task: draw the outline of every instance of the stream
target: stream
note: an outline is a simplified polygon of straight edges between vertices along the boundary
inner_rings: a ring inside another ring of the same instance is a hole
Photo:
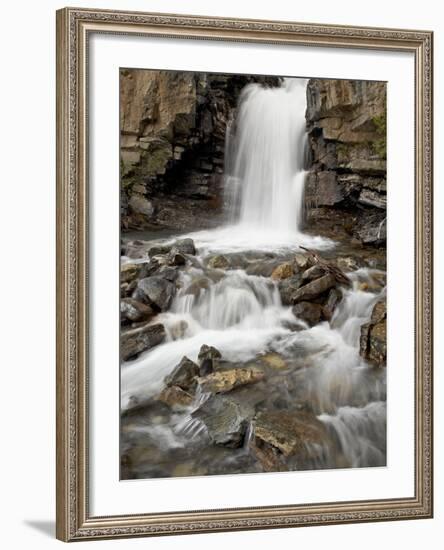
[[[167,310],[159,313],[152,322],[162,324],[166,334],[164,342],[121,363],[121,475],[122,479],[317,469],[384,466],[386,462],[386,387],[385,368],[374,368],[360,354],[361,327],[370,321],[375,304],[385,299],[385,272],[365,261],[345,269],[349,284],[335,284],[339,298],[329,318],[325,314],[315,323],[308,322],[283,298],[286,279],[273,276],[277,267],[291,263],[298,281],[311,266],[303,264],[307,248],[334,262],[343,255],[343,244],[303,232],[303,219],[306,80],[286,79],[280,88],[263,88],[257,84],[248,85],[242,94],[236,118],[227,136],[225,178],[227,221],[223,227],[179,236],[193,239],[197,254],[185,255],[187,261],[175,273],[175,293]],[[218,351],[217,372],[231,372],[238,369],[259,369],[256,382],[239,384],[229,391],[212,391],[200,383],[190,393],[190,402],[177,407],[167,405],[157,398],[165,388],[166,380],[185,356],[198,366],[201,346],[212,346]],[[169,235],[146,244],[147,254],[136,260],[122,255],[122,263],[147,264],[154,260],[148,255],[149,246],[173,246],[178,235]],[[310,300],[317,311],[324,307],[329,289]]]

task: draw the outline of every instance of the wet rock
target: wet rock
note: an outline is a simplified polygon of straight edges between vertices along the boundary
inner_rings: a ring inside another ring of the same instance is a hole
[[[155,256],[163,255],[167,255],[170,251],[171,250],[171,246],[163,245],[157,245],[150,247],[148,251],[148,256],[151,258]]]
[[[216,269],[227,269],[230,265],[229,261],[225,256],[221,255],[215,255],[217,256],[212,256],[209,260],[207,264],[209,268]]]
[[[189,393],[179,386],[175,385],[166,387],[158,396],[158,400],[166,404],[174,409],[181,409],[188,408],[193,402],[194,398]]]
[[[189,238],[186,238],[175,241],[173,246],[176,250],[182,254],[196,255],[196,250],[195,245],[193,239]]]
[[[238,387],[258,382],[264,379],[265,375],[263,371],[256,367],[247,367],[245,368],[237,368],[214,372],[203,377],[197,379],[200,386],[204,392],[217,393],[226,393]]]
[[[312,172],[309,173],[307,179],[305,200],[310,204],[317,207],[322,206],[333,206],[341,202],[344,198],[340,187],[337,182],[337,177],[336,172],[327,170],[326,171]]]
[[[152,276],[139,280],[137,287],[133,294],[133,298],[137,300],[141,300],[149,305],[153,306],[161,311],[167,310],[175,293],[175,287],[173,283],[160,276]]]
[[[327,300],[322,309],[322,312],[325,319],[329,321],[332,319],[335,310],[342,298],[342,293],[338,289],[334,288],[329,291]]]
[[[175,266],[163,265],[155,272],[156,276],[162,277],[164,279],[171,282],[175,282],[178,276],[178,271]]]
[[[154,310],[149,306],[131,298],[123,298],[120,303],[121,322],[124,321],[135,322],[146,321],[152,318],[155,314]]]
[[[279,354],[275,352],[269,352],[264,355],[260,356],[260,360],[268,367],[274,370],[284,370],[288,368],[288,365],[284,358]]]
[[[294,261],[297,266],[302,270],[306,270],[307,269],[311,266],[313,265],[311,259],[308,255],[300,253],[297,253],[294,257]]]
[[[120,283],[129,283],[137,278],[141,270],[141,264],[125,263],[121,265],[120,272]]]
[[[329,439],[328,433],[323,423],[319,421],[315,415],[311,413],[303,411],[281,411],[271,412],[265,411],[258,413],[254,422],[254,437],[252,443],[253,450],[257,445],[260,448],[268,447],[272,450],[277,450],[280,455],[285,458],[297,456],[303,459],[309,458],[314,451],[313,447],[325,444]]]
[[[283,280],[279,282],[279,286],[278,286],[282,303],[284,306],[292,305],[292,298],[293,296],[299,288],[301,284],[301,276],[302,275],[298,274]]]
[[[202,421],[205,425],[209,436],[212,443],[232,448],[240,447],[242,445],[247,427],[247,420],[243,417],[241,408],[237,403],[219,396],[216,396],[209,399],[196,411],[192,415]]]
[[[264,260],[258,260],[252,261],[247,267],[245,272],[249,275],[254,275],[259,276],[270,277],[279,264],[279,261],[272,259],[268,259]]]
[[[279,472],[288,471],[289,469],[285,462],[285,459],[278,449],[264,442],[259,438],[250,442],[250,447],[263,472]]]
[[[162,324],[156,324],[152,325],[148,324],[141,327],[121,332],[121,356],[124,361],[135,357],[142,352],[150,349],[161,343],[165,340],[166,335],[164,327]]]
[[[274,269],[271,275],[271,278],[275,280],[279,280],[286,279],[292,276],[293,276],[294,272],[293,264],[289,262],[288,262],[281,264]]]
[[[293,306],[292,311],[295,316],[304,321],[310,326],[313,326],[317,324],[321,321],[323,309],[321,305],[314,303],[303,301]]]
[[[308,301],[316,298],[323,293],[336,285],[336,280],[334,276],[330,273],[321,277],[302,286],[291,296],[291,300],[293,304],[303,301]]]
[[[336,265],[331,261],[326,260],[321,256],[316,251],[307,249],[314,265],[322,269],[326,275],[330,274],[333,276],[337,283],[347,285],[345,286],[350,286],[351,282],[348,276]]]
[[[165,379],[165,384],[168,386],[177,386],[185,390],[195,389],[196,383],[195,379],[199,374],[199,366],[188,358],[189,357],[184,356],[178,365],[174,369]]]
[[[380,245],[386,243],[386,219],[385,215],[373,215],[363,219],[356,230],[356,234],[363,244]]]
[[[348,256],[350,257],[339,257],[334,260],[334,265],[340,269],[346,272],[354,271],[364,266],[364,262],[360,259],[356,257]]]
[[[384,299],[375,304],[371,317],[370,322],[362,325],[360,339],[360,354],[365,360],[374,365],[380,367],[386,365],[386,303]]]
[[[208,290],[210,286],[210,280],[206,277],[198,277],[192,281],[192,282],[183,292],[184,295],[192,295],[196,297],[199,295],[202,290]]]
[[[244,269],[248,267],[249,263],[248,253],[242,252],[233,252],[224,254],[225,258],[229,261],[230,267],[232,269]]]
[[[303,272],[302,276],[302,280],[304,284],[308,282],[319,278],[325,274],[325,270],[322,266],[318,265],[314,265]]]
[[[199,370],[199,376],[205,376],[213,372],[217,368],[219,361],[222,357],[220,352],[215,348],[211,346],[203,345],[200,349],[198,354]]]
[[[168,254],[167,260],[169,265],[172,266],[182,266],[186,264],[186,257],[175,247],[173,247]]]
[[[124,283],[120,285],[120,294],[121,298],[130,297],[133,292],[137,286],[137,279],[135,279],[129,283]]]

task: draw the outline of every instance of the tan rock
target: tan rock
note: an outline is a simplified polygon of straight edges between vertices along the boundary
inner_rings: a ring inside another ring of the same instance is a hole
[[[287,262],[278,266],[274,269],[272,273],[271,278],[275,280],[280,280],[285,279],[291,277],[294,273],[294,268],[292,264],[293,263]]]
[[[280,370],[285,370],[288,366],[286,362],[280,354],[274,352],[270,352],[260,357],[261,361],[265,362],[267,366],[273,369]]]
[[[376,366],[386,366],[386,304],[385,300],[381,300],[374,305],[371,318],[369,323],[362,325],[360,339],[360,355],[368,362]]]
[[[199,384],[204,392],[219,393],[226,393],[238,387],[258,382],[264,379],[265,375],[263,371],[256,367],[246,367],[244,368],[238,368],[214,372],[206,376],[197,378]]]
[[[297,253],[294,257],[294,261],[297,266],[302,270],[305,270],[309,268],[312,264],[311,259],[307,254]]]
[[[164,341],[166,337],[165,327],[161,324],[149,324],[122,332],[120,340],[121,346],[121,356],[124,361],[135,357],[142,352],[150,349],[158,345]]]
[[[325,275],[300,287],[292,296],[292,302],[295,304],[301,301],[308,301],[317,297],[324,292],[332,288],[336,285],[336,278],[331,274],[329,273]]]
[[[158,399],[171,407],[176,408],[184,408],[188,407],[192,404],[194,397],[187,392],[178,386],[172,386],[164,389],[159,396]]]
[[[120,125],[123,135],[132,134],[142,136],[151,136],[158,135],[161,130],[166,130],[173,125],[178,115],[194,113],[196,101],[196,85],[193,73],[151,70],[125,69],[120,71]]]
[[[208,267],[215,269],[226,269],[230,266],[229,261],[225,256],[221,255],[218,255],[211,257],[208,262]]]
[[[305,456],[309,453],[308,444],[321,444],[329,441],[328,433],[324,425],[318,420],[314,414],[297,411],[292,412],[284,411],[277,412],[262,412],[258,414],[254,423],[254,432],[255,444],[262,443],[273,447],[277,449],[286,457],[293,456],[297,454]]]
[[[128,283],[132,281],[137,278],[140,272],[141,268],[140,264],[125,263],[121,265],[120,272],[120,283]]]

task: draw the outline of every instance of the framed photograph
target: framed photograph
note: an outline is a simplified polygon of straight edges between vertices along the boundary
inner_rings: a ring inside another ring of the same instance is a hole
[[[57,537],[63,541],[423,518],[432,517],[432,32],[63,8],[57,12]]]

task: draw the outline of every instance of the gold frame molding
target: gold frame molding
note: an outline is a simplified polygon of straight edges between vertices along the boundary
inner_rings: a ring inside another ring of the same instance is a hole
[[[432,31],[422,31],[221,18],[69,8],[57,11],[57,363],[56,434],[57,438],[56,525],[57,538],[66,541],[91,539],[226,531],[374,521],[429,518],[433,515],[432,416],[432,82]],[[324,47],[356,48],[412,52],[415,59],[415,205],[415,466],[415,496],[410,498],[254,508],[189,511],[169,513],[91,517],[88,508],[88,449],[87,270],[88,229],[87,224],[87,38],[93,32],[249,42],[297,44]]]

